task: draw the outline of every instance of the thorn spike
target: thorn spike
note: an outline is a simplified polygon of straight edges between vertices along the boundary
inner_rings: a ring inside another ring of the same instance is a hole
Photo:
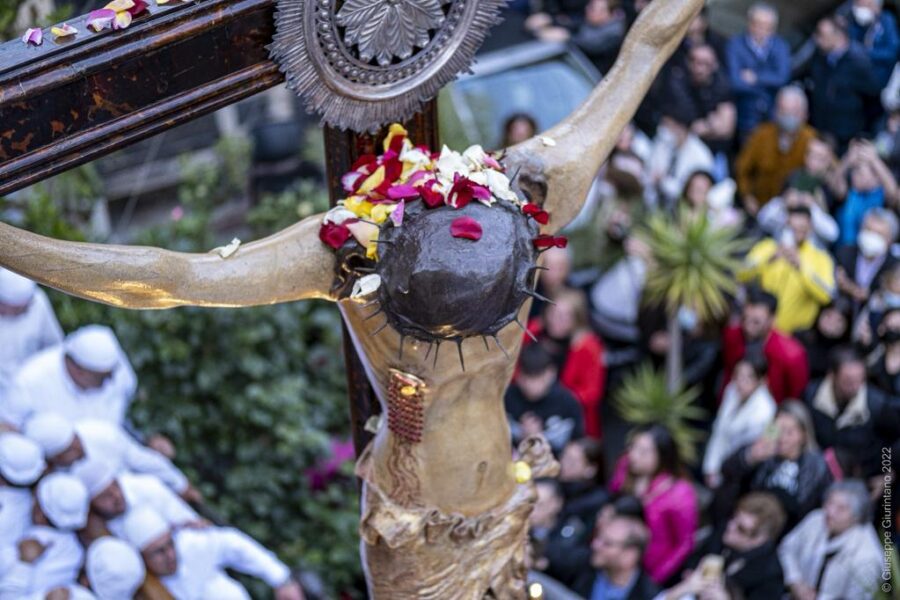
[[[496,334],[495,335],[494,333],[493,338],[496,344],[508,360],[510,360],[510,357],[507,351],[502,344]]]
[[[364,318],[364,322],[369,320],[382,313],[383,313],[383,309],[379,307],[376,311],[369,315]]]
[[[535,335],[524,326],[518,319],[515,319],[515,323],[522,329],[524,333],[530,337],[534,342],[538,342],[538,341]]]
[[[437,361],[438,359],[438,355],[441,343],[440,341],[437,341],[435,345],[435,350],[433,362],[433,369],[436,368]]]
[[[423,360],[427,360],[431,352],[434,345],[434,343],[432,342],[430,342],[425,356]]]
[[[526,290],[526,293],[530,296],[538,300],[551,304],[555,304],[555,302],[533,290]]]
[[[402,360],[405,337],[407,337],[403,334],[401,334],[400,337],[399,348],[398,357],[398,361]]]
[[[465,366],[463,354],[462,349],[462,339],[458,339],[456,342],[458,351],[459,358],[461,366],[463,372],[465,372]]]
[[[377,298],[374,299],[368,302],[360,308],[365,309],[369,308],[375,304],[380,302],[381,301]]]
[[[490,352],[490,348],[488,344],[488,340],[486,336],[482,336],[483,341],[485,346],[486,351]]]

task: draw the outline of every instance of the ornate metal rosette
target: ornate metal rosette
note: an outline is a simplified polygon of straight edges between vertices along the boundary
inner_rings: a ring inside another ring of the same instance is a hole
[[[417,111],[445,85],[467,68],[507,0],[277,0],[276,33],[268,50],[287,77],[288,86],[302,98],[308,110],[320,114],[324,122],[339,128],[357,131],[373,131],[390,122],[405,120]]]

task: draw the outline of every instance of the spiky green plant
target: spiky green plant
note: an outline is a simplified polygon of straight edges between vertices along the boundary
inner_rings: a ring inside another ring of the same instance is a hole
[[[697,444],[704,436],[703,432],[691,423],[705,418],[706,411],[695,404],[700,392],[699,388],[695,387],[670,394],[664,374],[656,371],[649,363],[645,363],[634,372],[625,378],[621,386],[612,399],[614,408],[626,422],[637,425],[648,424],[663,424],[670,430],[679,450],[681,458],[690,465],[697,461]]]
[[[645,297],[648,302],[664,305],[670,315],[674,315],[682,306],[691,308],[703,322],[724,315],[728,308],[726,294],[736,292],[737,285],[733,275],[740,266],[738,256],[749,248],[749,242],[739,237],[737,228],[724,228],[715,226],[704,213],[698,215],[686,209],[681,209],[674,220],[667,213],[657,212],[650,217],[637,234],[650,248],[653,259],[648,272],[645,288]]]

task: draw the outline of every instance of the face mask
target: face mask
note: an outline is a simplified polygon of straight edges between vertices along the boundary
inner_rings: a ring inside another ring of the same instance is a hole
[[[879,235],[871,231],[863,230],[858,237],[858,247],[863,256],[869,259],[875,258],[886,254],[888,248],[885,240]]]
[[[875,18],[875,14],[873,10],[867,7],[854,6],[852,10],[854,18],[861,26],[866,26],[872,23]]]
[[[900,331],[891,329],[884,332],[880,337],[882,342],[886,344],[894,344],[900,341]]]
[[[693,331],[696,327],[699,320],[696,312],[686,307],[681,307],[677,314],[678,321],[682,329],[686,331]]]
[[[776,122],[779,128],[786,133],[794,133],[798,131],[802,124],[801,119],[791,115],[776,115]]]

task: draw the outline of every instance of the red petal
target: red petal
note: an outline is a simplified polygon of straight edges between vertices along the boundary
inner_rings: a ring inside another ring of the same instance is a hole
[[[481,225],[473,218],[466,216],[462,216],[454,220],[451,224],[451,235],[456,238],[462,238],[477,241],[481,239],[483,231]]]
[[[555,243],[553,236],[547,235],[540,235],[532,240],[534,247],[538,249],[544,249],[552,247],[556,244]]]
[[[441,193],[433,189],[437,182],[434,180],[430,180],[421,186],[420,191],[423,202],[430,208],[435,208],[441,206],[445,203],[445,198]]]
[[[392,151],[399,155],[402,149],[406,136],[404,135],[395,135],[392,139],[390,144],[389,151]]]
[[[525,204],[522,209],[523,213],[527,216],[534,218],[534,220],[540,224],[545,225],[549,222],[549,214],[538,206],[534,204]]]
[[[126,10],[133,16],[137,16],[141,14],[147,10],[147,3],[142,0],[134,0],[134,6]]]
[[[370,166],[375,164],[378,158],[373,154],[366,154],[361,156],[356,160],[351,167],[351,171],[356,171],[360,170],[364,166]]]
[[[566,237],[559,236],[561,237],[553,237],[553,245],[559,248],[563,249],[567,247],[568,241]]]
[[[403,169],[402,163],[397,158],[383,163],[385,167],[385,182],[394,183],[401,176]]]
[[[358,221],[358,219],[348,219],[341,224],[327,223],[323,223],[319,231],[320,240],[327,245],[336,250],[342,247],[345,242],[350,238],[351,233],[347,225]]]
[[[351,171],[342,176],[341,180],[344,191],[351,194],[355,193],[367,176],[365,174],[354,171]]]

